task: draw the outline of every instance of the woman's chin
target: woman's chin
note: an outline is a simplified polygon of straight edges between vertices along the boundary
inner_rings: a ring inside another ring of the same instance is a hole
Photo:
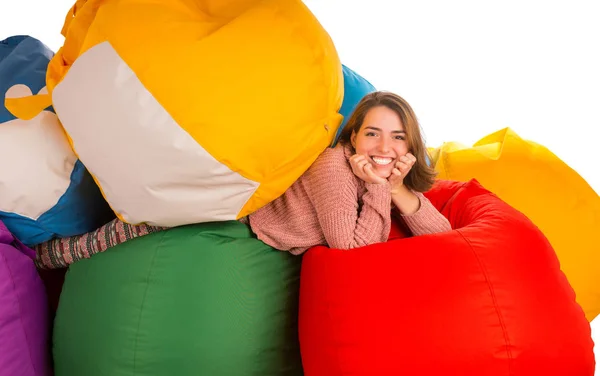
[[[376,170],[376,174],[377,176],[382,178],[387,179],[391,176],[391,171],[379,170],[380,169]]]
[[[392,168],[388,165],[384,166],[377,165],[374,163],[370,163],[373,168],[375,175],[381,178],[387,179],[391,176],[392,172]]]

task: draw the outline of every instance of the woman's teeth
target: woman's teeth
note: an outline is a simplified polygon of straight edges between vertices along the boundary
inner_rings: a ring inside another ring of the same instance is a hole
[[[392,158],[391,158],[372,157],[371,157],[374,162],[378,165],[386,165],[392,162]]]

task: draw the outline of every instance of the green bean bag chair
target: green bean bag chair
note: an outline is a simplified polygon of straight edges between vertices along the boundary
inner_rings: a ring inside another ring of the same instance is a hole
[[[245,224],[233,221],[209,223],[181,227],[135,239],[72,265],[66,277],[55,322],[54,355],[56,376],[155,376],[302,375],[297,329],[300,258],[271,248],[255,238]]]

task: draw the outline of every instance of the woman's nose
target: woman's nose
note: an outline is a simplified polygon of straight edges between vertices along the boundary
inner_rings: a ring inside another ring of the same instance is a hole
[[[382,153],[386,153],[389,152],[389,141],[385,139],[382,139],[379,144],[379,148]]]

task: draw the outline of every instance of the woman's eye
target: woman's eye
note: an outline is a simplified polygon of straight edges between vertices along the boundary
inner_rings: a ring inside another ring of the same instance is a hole
[[[367,131],[366,136],[370,136],[368,137],[372,136],[376,136],[376,133],[372,132],[368,132]]]
[[[403,140],[406,138],[403,136],[395,136],[395,139],[399,140]]]

